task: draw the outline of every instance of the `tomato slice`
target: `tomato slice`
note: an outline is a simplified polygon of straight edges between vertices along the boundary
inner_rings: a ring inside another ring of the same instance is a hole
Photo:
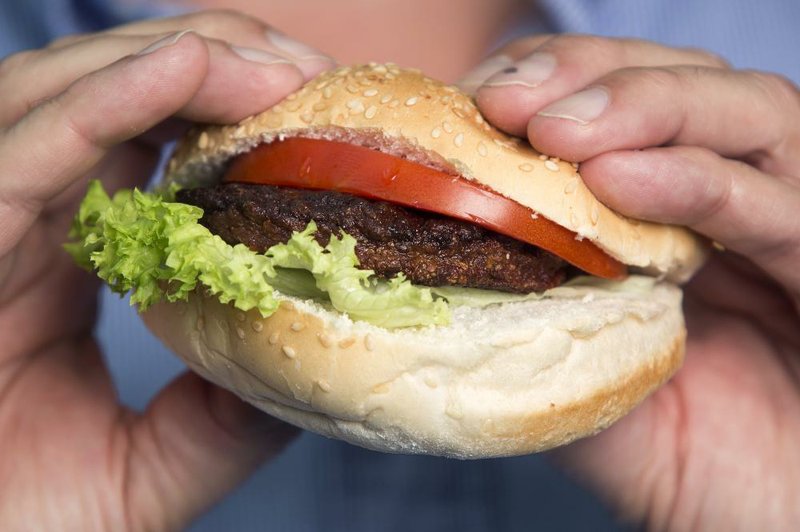
[[[535,213],[529,208],[464,178],[365,147],[325,140],[301,138],[290,138],[285,140],[261,145],[235,159],[224,177],[225,181],[339,191],[362,197],[383,200],[464,220],[545,249],[590,274],[609,279],[618,279],[626,274],[626,266],[609,256],[588,240],[577,240],[575,233]]]

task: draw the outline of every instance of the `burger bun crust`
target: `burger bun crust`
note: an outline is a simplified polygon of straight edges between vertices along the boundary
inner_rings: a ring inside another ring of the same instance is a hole
[[[479,308],[456,307],[450,326],[390,331],[348,318],[307,301],[285,298],[276,314],[264,319],[256,311],[245,312],[201,294],[193,294],[187,302],[158,304],[143,315],[146,325],[195,371],[266,412],[305,429],[379,451],[470,458],[518,455],[549,449],[598,432],[623,416],[674,373],[682,361],[685,334],[678,287],[663,283],[646,290],[612,291],[589,288],[577,289],[557,297]]]

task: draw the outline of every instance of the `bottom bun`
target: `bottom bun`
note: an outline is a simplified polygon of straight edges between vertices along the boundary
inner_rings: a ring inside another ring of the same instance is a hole
[[[311,302],[286,297],[277,312],[265,320],[256,311],[244,312],[197,293],[186,302],[157,304],[143,315],[147,326],[198,373],[272,415],[306,429],[379,451],[473,458],[516,455],[545,450],[600,431],[622,417],[675,372],[682,362],[685,336],[680,290],[672,285],[647,282],[623,283],[621,288],[559,288],[549,298],[477,308],[457,307],[450,326],[390,331],[348,318]]]

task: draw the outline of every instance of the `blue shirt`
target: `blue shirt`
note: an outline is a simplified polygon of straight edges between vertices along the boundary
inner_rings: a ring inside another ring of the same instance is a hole
[[[395,456],[375,453],[307,433],[282,456],[256,473],[246,484],[192,526],[195,531],[250,530],[434,531],[617,530],[621,528],[592,496],[578,488],[540,456],[464,462],[426,457]],[[800,1],[784,0],[540,0],[538,22],[521,21],[512,33],[574,32],[646,38],[669,45],[705,48],[722,55],[737,67],[756,68],[780,73],[800,83],[800,33],[795,29],[800,17]],[[145,0],[112,3],[99,0],[20,0],[0,3],[0,56],[21,49],[42,46],[58,35],[96,30],[144,16],[169,14],[169,9],[155,7]],[[134,407],[143,407],[154,393],[184,368],[148,333],[127,303],[105,292],[102,299],[103,310],[98,330],[123,400]]]

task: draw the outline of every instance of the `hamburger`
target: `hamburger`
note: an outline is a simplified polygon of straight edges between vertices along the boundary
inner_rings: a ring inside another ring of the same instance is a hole
[[[699,238],[685,229],[626,219],[598,202],[581,180],[578,165],[537,153],[525,141],[507,136],[486,122],[469,96],[413,70],[372,64],[325,72],[274,107],[234,125],[197,127],[181,140],[156,192],[122,191],[111,198],[94,182],[76,217],[68,250],[87,268],[93,268],[117,292],[130,294],[149,328],[193,370],[271,414],[306,429],[380,451],[472,458],[516,455],[545,450],[600,431],[628,412],[676,371],[683,357],[685,335],[679,286],[701,265],[705,247]]]

